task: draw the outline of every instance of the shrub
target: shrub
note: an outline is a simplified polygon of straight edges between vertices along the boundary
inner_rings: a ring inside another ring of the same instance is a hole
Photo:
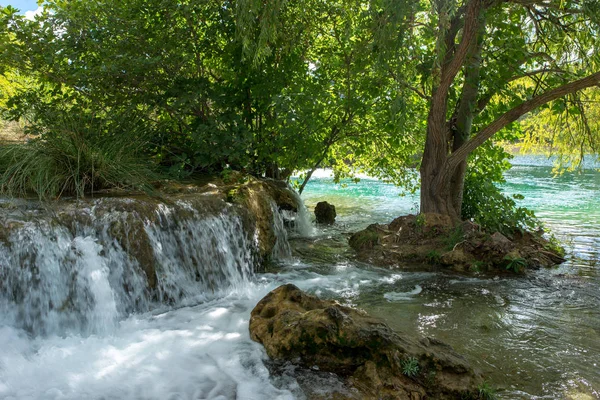
[[[501,148],[492,144],[486,144],[480,148],[471,156],[465,180],[462,207],[462,220],[473,220],[481,226],[485,232],[493,233],[497,231],[510,238],[515,232],[525,230],[535,231],[541,228],[541,223],[536,217],[533,211],[523,207],[518,206],[516,200],[524,199],[522,195],[507,196],[496,186],[505,182],[503,175],[511,166],[508,160],[513,157]]]
[[[520,272],[522,269],[526,268],[528,264],[526,260],[524,258],[518,257],[511,257],[507,255],[503,259],[509,262],[506,266],[506,269],[512,271],[516,273]]]
[[[131,188],[151,191],[150,181],[157,178],[149,158],[144,154],[145,142],[130,135],[122,135],[114,136],[97,134],[90,135],[71,130],[65,130],[59,133],[53,132],[46,133],[26,143],[9,144],[0,148],[0,193],[12,196],[23,196],[34,193],[41,199],[57,198],[67,194],[82,197],[88,193],[108,188]]]
[[[435,250],[430,250],[425,256],[425,257],[429,263],[436,264],[440,262],[441,258],[441,254],[439,251]]]

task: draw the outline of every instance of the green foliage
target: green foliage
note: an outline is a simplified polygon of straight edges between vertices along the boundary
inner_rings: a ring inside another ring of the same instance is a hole
[[[485,264],[483,261],[473,261],[469,267],[469,270],[472,272],[480,272],[482,268]]]
[[[183,178],[197,171],[213,173],[229,168],[257,175],[288,177],[291,171],[331,166],[339,179],[362,171],[413,191],[419,186],[416,177],[425,142],[442,143],[442,147],[426,154],[442,154],[433,170],[442,172],[447,154],[514,107],[537,96],[542,92],[598,70],[598,7],[594,3],[551,0],[536,5],[536,13],[528,12],[529,5],[516,2],[483,2],[476,20],[482,29],[459,66],[445,58],[457,52],[462,35],[475,22],[466,20],[464,2],[338,0],[202,2],[167,0],[44,1],[45,11],[33,21],[27,21],[11,7],[0,7],[0,108],[5,119],[30,121],[33,133],[54,132],[52,120],[61,115],[94,116],[106,127],[102,135],[82,138],[84,144],[116,139],[140,144],[134,132],[144,132],[143,151],[172,176]],[[473,218],[487,230],[506,234],[538,225],[533,215],[496,189],[507,161],[487,143],[471,157],[465,188],[463,218]],[[524,127],[551,148],[580,154],[597,150],[594,118],[594,109],[583,101],[597,97],[597,93],[556,102],[538,116],[547,122],[549,114],[560,116],[562,128],[568,116],[579,116],[578,126],[555,135]],[[514,122],[495,138],[514,142],[520,125]],[[35,145],[38,151],[65,136],[44,135]],[[442,94],[435,118],[428,119],[435,93]],[[137,130],[123,129],[118,121],[135,121]],[[436,131],[442,136],[426,142],[427,134]],[[451,82],[438,92],[442,75]],[[428,120],[440,125],[428,128]]]
[[[234,189],[230,189],[227,193],[227,202],[234,203],[241,203],[246,199],[245,192],[242,191],[238,188],[232,188]]]
[[[25,143],[10,144],[0,147],[0,193],[12,196],[25,196],[33,193],[42,199],[50,199],[72,194],[78,197],[103,189],[114,188],[131,188],[152,191],[151,181],[157,177],[152,164],[144,150],[147,144],[140,138],[121,136],[103,136],[99,131],[85,132],[74,129],[83,127],[65,123],[60,130],[48,132]]]
[[[528,264],[526,260],[524,258],[520,257],[512,257],[508,255],[503,258],[509,263],[506,266],[506,270],[508,270],[517,273],[521,272],[522,270],[526,268]]]
[[[485,382],[482,382],[478,387],[478,395],[479,395],[478,399],[481,400],[496,400],[497,398],[496,392],[489,383]]]
[[[419,374],[420,369],[418,361],[415,357],[411,357],[404,359],[401,363],[402,368],[402,372],[405,376],[410,377],[415,377]]]
[[[464,232],[462,226],[459,225],[450,231],[443,239],[447,251],[453,250],[456,245],[464,241]]]
[[[424,214],[418,214],[415,221],[415,224],[417,228],[422,230],[424,228],[426,223],[426,219]]]
[[[544,248],[547,250],[557,254],[564,258],[565,254],[565,249],[559,240],[552,234],[551,234],[548,239],[547,243],[545,243]]]
[[[516,231],[521,231],[525,229],[534,231],[541,228],[541,223],[535,216],[534,212],[526,208],[518,206],[516,200],[523,199],[521,195],[507,196],[496,186],[504,182],[503,172],[510,168],[508,160],[511,156],[498,146],[486,145],[476,151],[471,158],[468,171],[465,180],[462,209],[462,218],[466,220],[472,220],[479,224],[483,230],[490,233],[499,232],[508,237],[512,237]]]
[[[439,263],[441,259],[441,254],[439,251],[435,250],[432,250],[425,255],[426,260],[430,263],[435,264]]]

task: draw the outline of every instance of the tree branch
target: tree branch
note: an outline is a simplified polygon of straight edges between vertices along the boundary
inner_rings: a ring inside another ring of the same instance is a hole
[[[520,104],[502,115],[493,122],[485,127],[476,135],[449,156],[448,162],[451,167],[456,167],[461,161],[465,160],[470,153],[499,131],[522,116],[535,109],[551,101],[555,100],[564,96],[592,86],[600,86],[600,71],[579,80],[571,82],[546,92]]]
[[[449,89],[458,73],[463,66],[468,55],[473,42],[477,37],[479,25],[478,20],[481,16],[480,15],[482,3],[480,0],[471,0],[468,4],[465,12],[462,39],[457,47],[453,56],[446,65],[442,67],[440,85],[438,88],[439,91],[445,92]]]

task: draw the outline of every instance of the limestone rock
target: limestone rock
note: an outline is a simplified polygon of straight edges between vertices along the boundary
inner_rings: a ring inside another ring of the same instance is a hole
[[[332,301],[325,301],[304,293],[294,285],[288,284],[275,289],[259,302],[252,312],[250,322],[250,334],[252,339],[264,345],[268,355],[276,361],[288,360],[310,368],[317,367],[321,371],[332,372],[346,379],[348,383],[360,392],[360,399],[461,399],[475,393],[477,385],[481,379],[461,356],[457,354],[448,346],[434,339],[425,339],[418,342],[399,336],[381,320],[354,309],[342,306]],[[417,372],[412,376],[403,372],[409,362],[414,364]]]
[[[335,222],[336,214],[335,206],[325,201],[317,203],[314,211],[316,218],[317,223],[327,224],[331,224]]]

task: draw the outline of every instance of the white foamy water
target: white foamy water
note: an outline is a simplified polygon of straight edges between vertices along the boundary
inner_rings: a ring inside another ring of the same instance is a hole
[[[154,208],[154,214],[138,214],[135,208],[103,206],[101,200],[92,207],[76,211],[80,214],[66,223],[55,219],[20,221],[0,243],[0,399],[297,399],[290,390],[298,386],[293,382],[275,387],[264,364],[266,355],[262,346],[250,340],[248,329],[250,313],[255,304],[278,284],[275,280],[256,282],[253,271],[257,255],[256,238],[246,233],[240,217],[228,205],[219,213],[201,215],[188,203],[145,205]],[[291,252],[282,216],[274,207],[275,258],[290,259]],[[154,289],[148,287],[147,278],[138,258],[151,256],[156,273]],[[136,249],[138,253],[128,253],[123,246]],[[131,205],[126,198],[122,204]]]
[[[135,315],[121,321],[111,335],[29,337],[21,330],[5,326],[0,329],[0,398],[5,399],[173,399],[294,399],[289,391],[275,388],[269,380],[269,373],[262,362],[266,357],[263,347],[250,340],[248,330],[249,313],[256,302],[267,293],[268,287],[248,286],[245,294],[234,295],[193,306],[165,311]]]
[[[416,285],[414,289],[410,291],[404,292],[388,292],[384,294],[384,298],[389,301],[393,302],[398,301],[409,300],[422,292],[422,288],[420,285]]]

